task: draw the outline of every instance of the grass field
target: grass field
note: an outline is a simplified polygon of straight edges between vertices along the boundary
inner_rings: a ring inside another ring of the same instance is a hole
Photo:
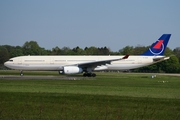
[[[109,120],[118,119],[129,120],[134,119],[165,120],[176,120],[180,119],[180,77],[174,76],[168,76],[156,75],[158,76],[152,79],[150,76],[154,74],[141,74],[119,73],[97,73],[97,78],[84,78],[80,75],[73,76],[81,78],[80,80],[52,80],[54,79],[46,80],[39,79],[33,80],[32,79],[26,80],[20,79],[22,80],[12,80],[6,79],[1,76],[0,81],[0,119],[64,119],[68,120],[85,119],[104,119]],[[34,76],[42,75],[46,76],[50,75],[54,75],[58,76],[57,72],[25,72],[24,75],[36,75]],[[0,75],[19,75],[19,71],[0,71]]]

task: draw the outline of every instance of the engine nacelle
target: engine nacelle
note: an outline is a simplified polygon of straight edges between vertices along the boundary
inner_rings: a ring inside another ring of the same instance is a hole
[[[83,72],[82,68],[75,66],[65,66],[63,70],[63,73],[66,74],[75,74],[82,73]]]

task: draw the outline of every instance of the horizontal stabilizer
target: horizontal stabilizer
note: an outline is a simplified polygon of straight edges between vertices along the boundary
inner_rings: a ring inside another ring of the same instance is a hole
[[[163,57],[153,58],[154,63],[155,62],[158,62],[166,60],[170,58],[171,57],[167,57],[165,56]]]

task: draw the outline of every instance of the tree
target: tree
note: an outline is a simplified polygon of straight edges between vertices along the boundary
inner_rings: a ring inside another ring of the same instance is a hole
[[[4,64],[4,62],[5,62],[9,59],[9,55],[8,50],[4,47],[0,46],[0,64]]]
[[[54,55],[58,55],[62,54],[62,51],[57,45],[54,49],[53,47],[52,50],[51,54]]]
[[[74,55],[76,53],[69,48],[70,47],[65,47],[65,45],[62,49],[62,55]]]
[[[26,55],[41,55],[41,49],[36,41],[32,41],[28,42],[29,41],[25,42],[22,48],[23,50],[23,54]]]
[[[98,53],[96,54],[103,55],[109,55],[110,54],[110,50],[105,46],[105,47],[98,48]]]
[[[44,48],[40,48],[40,55],[50,55],[51,54],[51,50],[47,50]]]
[[[86,55],[85,51],[81,48],[78,46],[72,49],[72,51],[77,55]]]
[[[124,48],[119,50],[119,54],[124,55],[128,55],[126,54],[132,55],[134,52],[134,47],[132,46],[128,46],[124,47]]]
[[[138,45],[138,46],[135,47],[133,51],[133,55],[138,55],[143,54],[143,52],[147,50],[149,47],[147,48],[148,47]]]
[[[85,49],[85,51],[87,55],[98,55],[98,49],[96,47],[92,46],[88,48],[87,46]]]
[[[179,72],[180,68],[180,67],[178,59],[176,56],[171,56],[170,59],[167,60],[160,63],[158,63],[158,65],[159,69],[167,73],[179,73],[180,71]]]
[[[158,68],[158,71],[161,72],[173,73],[177,73],[178,71],[179,70],[175,70],[179,68],[179,62],[175,60],[178,58],[172,56],[173,54],[172,50],[168,47],[167,47],[164,54],[166,55],[164,56],[171,56],[170,59],[169,59],[165,61],[160,62],[156,64]],[[170,68],[173,66],[174,66],[174,69]],[[169,70],[170,69],[172,70]]]
[[[19,46],[15,46],[17,47],[11,47],[11,51],[10,49],[9,54],[10,58],[19,56],[23,56],[24,55],[23,52],[22,48]]]
[[[173,51],[168,47],[167,47],[164,54],[166,55],[164,56],[169,56],[173,55]]]
[[[10,51],[10,58],[19,56],[23,56],[23,52],[22,49],[15,49],[17,48],[13,49],[14,50]]]
[[[178,58],[180,64],[180,47],[176,47],[173,51],[174,55],[176,55],[177,59]]]
[[[147,66],[135,69],[134,71],[137,72],[147,72],[145,73],[150,72],[152,73],[153,72],[154,73],[159,72],[158,66],[156,64],[152,64],[152,65]]]

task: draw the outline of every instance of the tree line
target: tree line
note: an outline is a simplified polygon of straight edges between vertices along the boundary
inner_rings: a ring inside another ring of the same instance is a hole
[[[86,47],[83,49],[78,46],[72,49],[68,47],[59,48],[58,46],[57,46],[51,49],[53,50],[48,50],[44,48],[40,47],[36,41],[28,41],[24,43],[23,46],[19,46],[1,45],[0,48],[0,64],[1,68],[4,68],[4,62],[13,57],[27,55],[127,55],[125,54],[133,55],[137,55],[141,54],[149,48],[151,46],[139,46],[139,45],[135,47],[131,46],[127,46],[123,48],[116,52],[111,51],[110,48],[104,47],[98,48],[93,46],[89,47]],[[156,72],[175,73],[180,73],[180,47],[176,47],[175,49],[171,50],[171,49],[167,47],[165,51],[165,55],[170,57],[171,58],[167,60],[162,62],[145,67],[140,68],[132,70],[132,71],[137,72]]]

